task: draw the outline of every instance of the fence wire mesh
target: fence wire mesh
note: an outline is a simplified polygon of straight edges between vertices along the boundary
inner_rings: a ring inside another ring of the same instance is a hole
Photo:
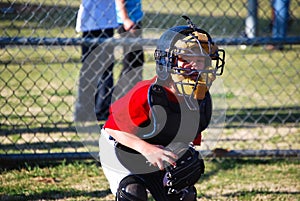
[[[291,1],[289,12],[288,35],[286,40],[295,37],[294,42],[286,43],[282,51],[268,51],[265,43],[256,43],[255,38],[263,37],[271,39],[272,13],[270,0],[262,0],[257,2],[257,20],[253,44],[245,45],[242,41],[247,38],[249,29],[246,20],[249,15],[249,2],[245,0],[239,1],[231,0],[225,1],[219,0],[215,1],[143,0],[142,5],[144,16],[142,22],[144,39],[158,39],[160,35],[156,30],[164,30],[177,25],[186,25],[181,15],[188,15],[197,26],[207,31],[216,39],[236,39],[235,44],[229,44],[225,42],[220,44],[226,51],[226,63],[224,75],[222,76],[224,91],[216,94],[226,98],[226,117],[225,126],[220,136],[216,139],[210,139],[210,132],[204,133],[204,141],[215,140],[217,144],[210,148],[225,154],[239,150],[250,151],[253,156],[262,152],[266,155],[275,155],[285,150],[288,155],[299,155],[300,143],[300,131],[299,127],[300,113],[300,67],[300,48],[299,44],[300,22],[300,0]],[[71,153],[78,154],[87,152],[87,147],[92,147],[93,152],[97,150],[97,139],[87,137],[83,142],[76,129],[74,122],[74,105],[76,97],[79,73],[82,66],[81,59],[81,43],[71,42],[59,44],[58,40],[62,38],[75,39],[80,39],[82,34],[75,31],[75,23],[80,1],[34,0],[0,1],[1,31],[0,67],[1,71],[0,78],[0,152],[2,156],[21,156],[25,154],[56,154]],[[143,68],[143,78],[147,79],[154,75],[155,62],[153,56],[155,48],[153,43],[144,44],[145,62]],[[116,45],[114,52],[115,62],[113,70],[115,84],[122,68],[122,50],[121,46]],[[40,41],[46,38],[54,39],[44,45],[34,40]],[[6,41],[12,41],[18,39],[15,43]],[[68,158],[75,155],[69,154]]]

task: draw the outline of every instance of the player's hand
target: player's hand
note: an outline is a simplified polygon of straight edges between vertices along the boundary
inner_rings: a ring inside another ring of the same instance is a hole
[[[129,32],[134,31],[132,29],[135,25],[135,23],[131,20],[128,18],[126,19],[125,19],[123,23],[123,28],[124,26],[125,31],[131,31]]]
[[[161,170],[162,170],[165,168],[165,164],[167,163],[173,165],[174,167],[175,163],[175,162],[178,157],[177,155],[172,152],[165,149],[161,146],[153,145],[150,144],[146,147],[145,147],[142,154],[143,154],[151,165],[156,166]]]

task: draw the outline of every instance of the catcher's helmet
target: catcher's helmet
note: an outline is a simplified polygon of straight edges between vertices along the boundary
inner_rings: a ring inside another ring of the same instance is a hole
[[[190,26],[179,26],[173,27],[164,32],[158,41],[154,55],[156,62],[156,72],[159,80],[164,81],[171,79],[174,81],[178,94],[187,97],[202,100],[216,76],[222,75],[225,63],[225,52],[223,49],[219,49],[217,45],[213,42],[211,36],[205,31],[196,27],[187,16],[183,16],[188,22]]]

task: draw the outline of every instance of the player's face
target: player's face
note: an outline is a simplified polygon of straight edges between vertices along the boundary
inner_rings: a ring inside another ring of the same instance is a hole
[[[200,48],[197,48],[192,50],[187,54],[182,54],[178,56],[178,67],[182,69],[184,69],[186,76],[188,73],[188,77],[195,81],[196,81],[200,71],[205,69],[208,63],[207,60],[210,59],[208,56],[204,56],[199,49]]]
[[[193,49],[187,50],[185,54],[182,54],[178,56],[178,67],[187,69],[196,70],[201,70],[205,69],[207,62],[206,60],[210,58],[209,57],[203,54],[208,54],[205,52],[201,52],[200,48],[198,47],[194,47]],[[204,51],[203,49],[202,51]]]
[[[197,56],[183,56],[180,58],[178,58],[178,66],[185,69],[197,70],[201,70],[205,69],[205,57]]]

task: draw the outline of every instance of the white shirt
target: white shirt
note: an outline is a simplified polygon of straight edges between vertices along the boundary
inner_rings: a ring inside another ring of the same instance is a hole
[[[116,12],[115,1],[113,0],[82,0],[82,2],[79,8],[78,15],[77,13],[76,30],[78,32],[82,32],[101,29],[114,28],[118,26],[117,20],[116,17]]]

